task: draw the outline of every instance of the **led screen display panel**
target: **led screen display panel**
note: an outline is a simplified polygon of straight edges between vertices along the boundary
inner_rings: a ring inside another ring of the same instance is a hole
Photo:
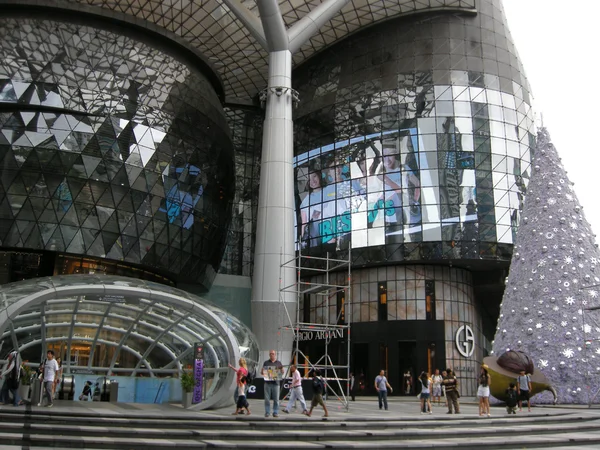
[[[420,134],[418,127],[397,130],[363,136],[339,142],[303,153],[295,158],[297,223],[296,229],[297,250],[338,250],[414,242],[452,240],[464,229],[464,224],[477,222],[475,160],[473,149],[462,149],[462,137],[452,118],[440,123],[441,133],[425,136]],[[433,138],[434,148],[424,142]]]

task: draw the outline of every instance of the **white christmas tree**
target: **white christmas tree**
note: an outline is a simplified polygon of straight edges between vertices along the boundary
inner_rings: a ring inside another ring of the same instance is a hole
[[[580,205],[547,130],[542,128],[538,133],[532,176],[528,187],[507,283],[501,307],[493,350],[495,357],[509,350],[519,350],[529,355],[557,391],[559,403],[589,403],[600,388],[600,312],[592,310],[599,305],[600,279],[600,255],[593,234]],[[552,394],[544,393],[535,398],[539,402],[552,402]]]

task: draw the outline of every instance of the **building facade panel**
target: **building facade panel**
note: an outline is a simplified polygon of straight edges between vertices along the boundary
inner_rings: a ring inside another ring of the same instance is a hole
[[[87,24],[16,16],[3,18],[0,29],[2,60],[0,64],[0,152],[2,176],[0,195],[0,245],[5,248],[23,248],[106,259],[148,268],[175,280],[196,283],[209,287],[221,261],[233,190],[232,145],[224,113],[214,89],[205,76],[189,64],[166,52],[147,36],[133,36],[127,30],[110,28],[101,23]]]
[[[390,369],[389,378],[396,381],[409,366],[414,378],[423,370],[454,368],[461,382],[463,395],[475,395],[477,365],[489,350],[494,331],[493,319],[499,305],[529,176],[535,129],[529,87],[507,29],[499,1],[481,0],[477,15],[433,13],[376,24],[339,42],[302,64],[294,73],[294,86],[302,98],[295,119],[296,219],[297,251],[314,256],[336,255],[345,259],[350,251],[353,269],[351,312],[353,348],[351,366],[372,378],[380,368]],[[311,320],[318,322],[326,317],[311,303]],[[429,329],[431,337],[420,332]]]

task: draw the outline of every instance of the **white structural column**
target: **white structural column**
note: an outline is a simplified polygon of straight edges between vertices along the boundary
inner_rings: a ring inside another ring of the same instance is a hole
[[[286,262],[294,258],[294,213],[293,126],[292,116],[293,98],[291,87],[291,53],[287,49],[269,53],[269,72],[264,125],[258,215],[252,293],[252,328],[258,339],[262,358],[268,359],[267,351],[272,348],[284,351],[278,357],[285,363],[290,359],[293,340],[291,333],[280,333],[279,328],[286,320],[284,307],[280,303],[280,277],[282,286],[288,286],[294,283],[295,274],[293,268],[281,269],[281,261]],[[288,311],[294,311],[295,298],[292,292],[286,292],[281,300],[288,303]]]
[[[286,365],[291,359],[293,337],[291,333],[280,333],[280,326],[290,323],[279,300],[287,303],[287,311],[294,311],[296,299],[292,292],[281,293],[285,296],[280,300],[280,287],[288,287],[295,283],[296,273],[292,267],[282,269],[281,264],[289,261],[295,257],[294,215],[293,126],[292,113],[296,93],[292,89],[292,52],[296,51],[350,0],[325,0],[287,30],[276,0],[257,0],[261,21],[238,0],[223,0],[254,37],[269,53],[269,67],[268,84],[262,95],[266,105],[263,135],[261,171],[252,293],[252,329],[259,341],[261,360],[268,360],[268,349],[280,350],[278,357]]]

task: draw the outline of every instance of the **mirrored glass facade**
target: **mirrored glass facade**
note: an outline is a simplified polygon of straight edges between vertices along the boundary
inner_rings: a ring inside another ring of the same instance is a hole
[[[378,24],[333,46],[295,71],[294,83],[302,101],[296,113],[295,128],[297,227],[297,249],[315,254],[352,249],[353,260],[362,263],[380,263],[385,261],[459,259],[494,259],[509,261],[523,197],[528,179],[534,126],[528,85],[506,30],[501,10],[490,1],[481,1],[478,16],[434,14]]]
[[[5,248],[35,249],[109,259],[151,268],[176,280],[209,286],[219,266],[223,252],[234,188],[233,153],[227,122],[214,86],[191,63],[181,61],[145,36],[132,36],[128,30],[112,30],[98,24],[91,25],[18,17],[4,17],[0,23],[0,245]]]

